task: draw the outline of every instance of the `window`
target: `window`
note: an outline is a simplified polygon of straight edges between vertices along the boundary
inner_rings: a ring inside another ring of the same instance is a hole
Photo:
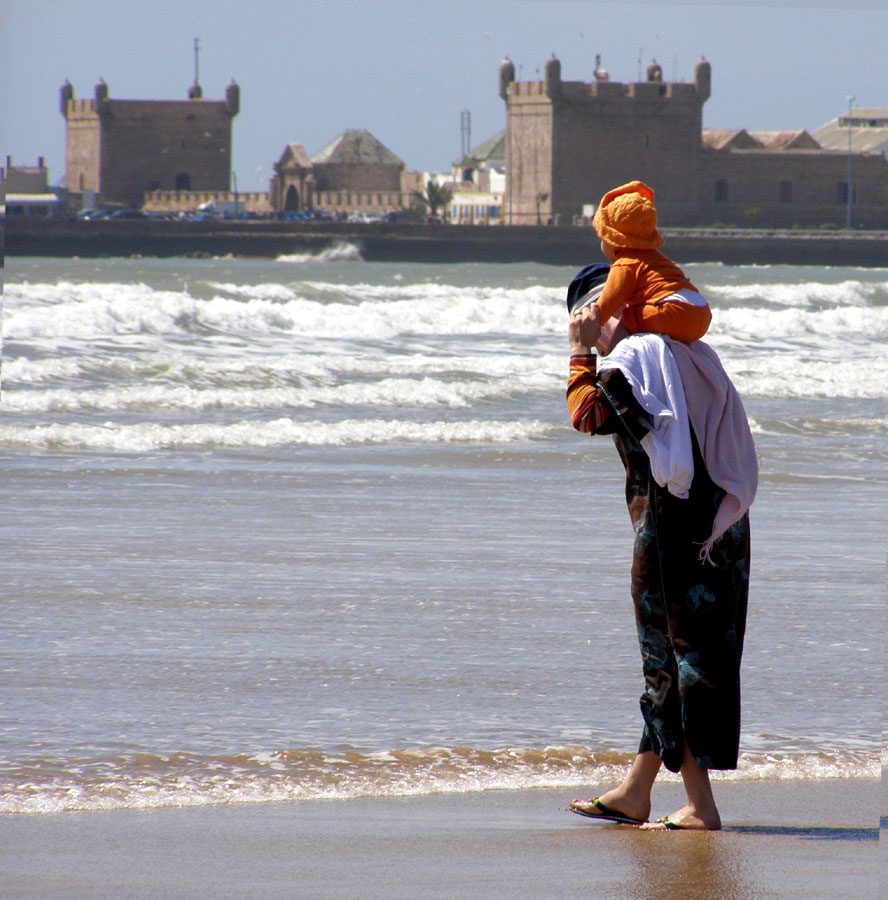
[[[785,204],[793,202],[793,185],[791,181],[785,180],[781,180],[779,186],[779,192],[780,202]]]
[[[724,179],[718,179],[715,183],[715,201],[721,203],[728,202],[728,182]]]
[[[178,191],[185,191],[190,190],[190,176],[186,173],[178,173],[175,178],[175,189]]]

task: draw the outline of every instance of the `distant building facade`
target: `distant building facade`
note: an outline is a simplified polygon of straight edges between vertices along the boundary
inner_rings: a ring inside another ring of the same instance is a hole
[[[813,138],[825,149],[845,151],[850,147],[855,152],[880,152],[888,159],[888,108],[854,108],[813,131]]]
[[[837,148],[806,132],[715,132],[702,129],[702,109],[711,92],[711,65],[703,58],[696,64],[693,82],[663,82],[661,67],[654,62],[647,69],[647,81],[627,84],[612,82],[598,65],[594,83],[561,81],[561,63],[554,55],[546,63],[543,81],[517,82],[513,63],[506,58],[499,66],[499,92],[506,105],[506,159],[505,222],[513,224],[531,224],[551,220],[562,225],[583,220],[583,208],[588,212],[608,189],[638,177],[655,188],[660,223],[670,226],[723,225],[769,227],[844,225],[848,193],[848,147]],[[858,148],[851,152],[853,224],[869,228],[888,228],[888,161],[880,151]]]
[[[323,210],[328,213],[347,213],[357,211],[380,214],[409,208],[412,201],[412,192],[421,188],[421,176],[417,173],[408,172],[404,163],[367,130],[348,128],[311,159],[300,143],[289,143],[275,165],[269,188],[269,201],[272,208],[279,213]]]
[[[43,157],[38,158],[36,166],[14,166],[11,157],[7,155],[5,167],[0,168],[0,191],[5,215],[12,217],[24,216],[33,217],[49,217],[59,214],[62,205],[57,194],[48,188],[48,171],[45,166]]]
[[[454,224],[502,224],[503,194],[506,182],[505,161],[506,132],[502,131],[466,153],[452,164],[452,180],[448,185],[452,193],[447,213],[448,221]]]
[[[223,100],[204,100],[200,86],[194,83],[189,90],[187,100],[119,100],[110,98],[108,86],[100,79],[91,99],[75,99],[73,86],[67,80],[60,89],[60,111],[66,121],[66,186],[70,194],[82,199],[85,195],[99,205],[141,206],[146,191],[228,191],[231,184],[232,119],[239,113],[240,87],[233,81],[227,86]]]

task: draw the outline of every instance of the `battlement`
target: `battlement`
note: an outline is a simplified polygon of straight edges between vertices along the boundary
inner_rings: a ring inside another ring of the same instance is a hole
[[[225,97],[221,99],[204,99],[199,86],[192,85],[188,99],[178,100],[153,100],[110,99],[107,85],[102,79],[96,84],[93,98],[79,100],[75,98],[73,85],[67,79],[60,89],[60,111],[63,116],[79,118],[112,115],[127,117],[155,115],[187,115],[210,110],[234,117],[239,113],[240,94],[238,85],[233,80],[226,88]]]
[[[173,116],[182,118],[200,116],[204,116],[208,113],[230,115],[225,100],[117,100],[71,99],[66,102],[64,112],[65,118],[87,118],[106,115],[122,118],[139,118]]]
[[[523,82],[512,82],[509,88],[509,103],[519,104],[528,103],[544,103],[559,99],[572,103],[635,101],[650,103],[698,104],[704,101],[698,93],[695,84],[688,82],[634,82],[626,83],[606,81],[594,82],[559,82],[555,97],[550,96],[545,81],[527,81]]]
[[[499,71],[499,94],[509,105],[532,104],[563,101],[574,103],[638,101],[647,103],[670,102],[674,104],[701,105],[709,98],[711,89],[711,65],[703,58],[695,66],[693,82],[663,82],[661,67],[654,62],[649,66],[647,81],[625,83],[610,81],[608,74],[601,70],[597,59],[595,81],[589,83],[578,81],[562,81],[560,61],[554,55],[545,63],[545,79],[530,81],[515,81],[514,64],[507,58],[501,63]]]
[[[512,82],[510,89],[510,99],[514,99],[529,98],[533,99],[540,98],[546,98],[546,86],[544,81],[526,81],[524,82]]]
[[[66,101],[63,114],[67,117],[77,117],[94,116],[98,114],[97,109],[97,101],[93,99],[71,99]]]

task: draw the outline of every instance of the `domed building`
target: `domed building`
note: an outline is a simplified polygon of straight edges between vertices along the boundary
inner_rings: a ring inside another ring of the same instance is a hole
[[[347,129],[310,159],[301,144],[288,144],[278,162],[274,164],[275,173],[270,182],[269,197],[272,208],[281,213],[319,210],[344,213],[358,210],[379,214],[409,207],[411,193],[419,184],[416,173],[408,173],[404,162],[369,132],[362,129]]]

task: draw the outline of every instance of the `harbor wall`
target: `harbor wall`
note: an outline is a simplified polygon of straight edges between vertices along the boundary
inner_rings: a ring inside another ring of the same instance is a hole
[[[5,222],[5,255],[10,256],[86,257],[139,256],[239,256],[274,258],[286,254],[319,254],[338,244],[352,244],[366,261],[416,262],[529,262],[578,266],[600,259],[597,236],[591,228],[544,226],[464,226],[397,224],[353,224],[330,222],[229,221],[184,222],[165,220],[74,221],[16,219]],[[663,229],[668,255],[682,263],[719,262],[726,264],[777,264],[888,267],[888,231],[864,232]]]

